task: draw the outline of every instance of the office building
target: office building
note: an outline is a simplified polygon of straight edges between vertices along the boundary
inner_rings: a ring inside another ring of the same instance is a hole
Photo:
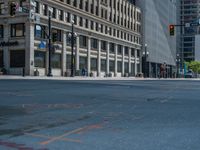
[[[74,24],[74,31],[76,34],[74,54],[75,61],[73,61],[77,75],[78,73],[79,75],[82,69],[86,69],[88,74],[92,72],[94,76],[104,76],[107,74],[114,76],[123,76],[128,74],[134,76],[140,71],[141,61],[141,10],[134,5],[134,1],[128,0],[34,0],[0,0],[0,68],[4,67],[7,71],[8,74],[22,74],[23,68],[25,68],[26,75],[33,75],[36,70],[43,76],[47,75],[49,63],[49,54],[51,57],[52,75],[56,76],[70,75],[71,65],[71,43],[70,38],[72,27],[72,19]],[[51,10],[52,36],[56,34],[56,41],[52,42],[53,47],[50,54],[48,50],[48,41],[47,37],[48,31],[48,17]],[[15,15],[11,17],[11,4],[13,3],[17,4],[18,9]],[[33,6],[34,12],[26,12],[26,10],[31,10]]]
[[[141,7],[142,12],[143,36],[143,52],[148,52],[143,57],[147,56],[146,57],[146,64],[144,60],[143,63],[143,72],[147,72],[147,76],[150,77],[158,77],[160,70],[161,63],[162,64],[166,64],[167,74],[168,77],[172,76],[174,69],[172,69],[176,67],[176,36],[170,36],[169,31],[169,25],[171,24],[175,24],[177,23],[176,16],[176,5],[175,0],[137,0],[136,2],[139,7]]]

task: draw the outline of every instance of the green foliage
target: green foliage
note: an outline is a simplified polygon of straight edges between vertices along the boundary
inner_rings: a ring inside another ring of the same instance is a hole
[[[189,62],[186,62],[186,64],[190,70],[191,69],[193,72],[197,73],[200,73],[200,62],[198,61],[193,61]]]

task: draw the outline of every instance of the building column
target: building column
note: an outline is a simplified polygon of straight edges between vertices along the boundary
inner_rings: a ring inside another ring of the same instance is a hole
[[[129,63],[128,61],[129,65],[129,76],[131,73],[131,50],[133,49],[129,48],[128,47],[129,55]]]
[[[118,53],[117,48],[118,45],[116,43],[114,47],[115,47],[115,71],[114,72],[116,78],[117,76],[117,51]]]
[[[135,49],[135,72],[134,70],[135,73],[135,77],[137,74],[137,49]]]
[[[32,75],[33,77],[34,73],[34,24],[30,23],[26,23],[26,35],[29,35],[27,36],[26,37],[25,52],[25,74],[28,75]]]
[[[3,47],[3,63],[4,67],[8,72],[10,65],[10,61],[9,52],[9,48],[7,47]],[[9,41],[9,37],[10,33],[9,35],[10,32],[8,24],[4,24],[4,41]]]
[[[125,62],[125,57],[124,59],[125,55],[125,48],[126,47],[122,46],[122,78],[124,76],[125,72],[125,66],[124,68]]]
[[[98,61],[97,59],[98,69],[97,74],[100,78],[101,74],[101,40],[98,40]]]
[[[76,56],[75,55],[76,59],[75,57],[75,62],[76,64],[75,63],[76,67],[76,71],[79,71],[80,67],[79,69],[79,37],[77,35],[76,40],[76,54],[75,52]]]
[[[88,76],[89,76],[91,69],[91,55],[90,57],[91,49],[91,39],[92,38],[88,37],[88,43],[87,47],[88,45],[87,54],[87,64]]]
[[[66,43],[67,45],[66,40],[67,36],[65,31],[63,34],[63,41],[62,54],[62,75],[65,76],[66,70]]]
[[[108,75],[110,71],[109,70],[109,54],[110,56],[109,51],[110,51],[109,42],[106,42],[106,51],[107,49],[106,58],[106,72]]]

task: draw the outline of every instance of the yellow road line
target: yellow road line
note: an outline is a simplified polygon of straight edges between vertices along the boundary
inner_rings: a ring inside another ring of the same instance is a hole
[[[54,138],[49,136],[39,134],[27,133],[23,133],[26,135],[36,137],[45,138],[49,139]],[[80,142],[82,141],[73,139],[67,138],[62,138],[58,140],[65,141],[78,143],[82,143]]]
[[[53,142],[61,139],[65,137],[66,136],[70,135],[77,132],[81,132],[80,131],[85,129],[86,128],[88,127],[82,127],[84,128],[79,128],[66,133],[60,136],[52,138],[46,141],[42,142],[39,143],[42,145],[46,145]]]

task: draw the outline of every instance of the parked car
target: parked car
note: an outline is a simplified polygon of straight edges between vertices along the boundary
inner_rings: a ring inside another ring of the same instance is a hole
[[[195,76],[193,71],[191,70],[190,70],[185,74],[185,78],[194,78]]]

